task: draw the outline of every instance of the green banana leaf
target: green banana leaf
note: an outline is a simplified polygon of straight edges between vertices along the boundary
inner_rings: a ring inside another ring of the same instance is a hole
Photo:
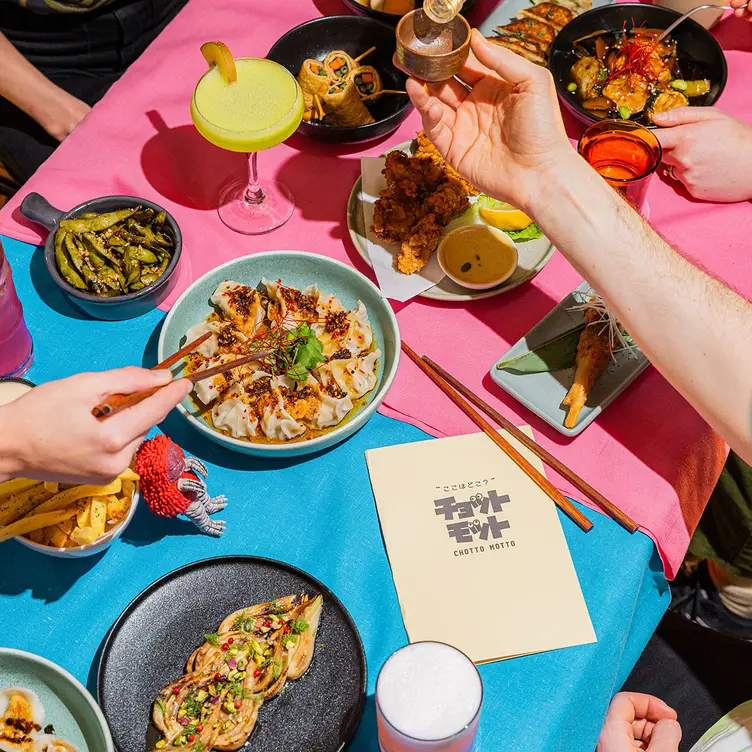
[[[496,368],[522,374],[541,373],[569,368],[574,366],[581,332],[586,327],[583,323],[558,336],[541,344],[532,350],[496,364]]]

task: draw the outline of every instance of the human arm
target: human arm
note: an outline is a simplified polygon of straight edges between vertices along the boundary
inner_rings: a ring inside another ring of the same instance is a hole
[[[49,134],[60,142],[76,127],[89,111],[90,107],[55,84],[21,55],[6,37],[0,31],[0,95],[10,101],[39,123]]]
[[[473,33],[473,56],[460,77],[474,88],[469,92],[455,81],[426,88],[418,81],[408,80],[408,92],[422,116],[425,132],[454,168],[485,193],[513,204],[532,216],[552,242],[607,301],[615,314],[657,368],[742,457],[752,462],[752,348],[742,344],[752,341],[752,305],[683,258],[658,236],[572,148],[565,134],[550,72]]]
[[[675,711],[658,698],[646,694],[622,692],[614,697],[609,708],[595,752],[632,752],[636,749],[644,749],[650,752],[678,752],[682,734]]]
[[[661,127],[655,131],[664,149],[664,162],[673,166],[673,175],[685,185],[690,194],[699,199],[720,202],[738,202],[752,199],[752,127],[720,110],[709,107],[679,107],[665,112],[655,113],[652,119]]]
[[[0,407],[0,482],[18,476],[41,480],[104,484],[116,476],[130,464],[133,454],[151,427],[162,421],[167,414],[191,390],[191,382],[184,378],[169,384],[172,375],[168,370],[153,371],[132,367],[98,373],[87,373],[40,385],[16,400]],[[164,387],[147,399],[102,422],[90,414],[93,407],[113,393],[128,394],[158,386]]]

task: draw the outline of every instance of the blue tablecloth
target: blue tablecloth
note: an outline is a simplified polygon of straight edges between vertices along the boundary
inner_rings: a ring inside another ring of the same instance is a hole
[[[142,506],[121,539],[105,555],[74,561],[40,556],[13,541],[0,545],[0,644],[40,654],[70,670],[96,695],[95,679],[101,644],[119,613],[145,586],[170,571],[196,559],[229,554],[254,554],[284,560],[317,576],[340,597],[358,625],[366,649],[369,673],[367,709],[352,749],[361,752],[378,750],[373,695],[378,670],[390,654],[407,641],[382,539],[364,456],[365,449],[425,439],[426,435],[414,427],[377,415],[356,435],[336,448],[302,460],[266,461],[226,452],[199,436],[174,412],[160,428],[188,451],[208,463],[210,491],[226,494],[231,503],[221,515],[229,525],[221,540],[197,534],[190,522],[157,518]],[[598,643],[481,666],[485,697],[476,751],[488,752],[506,750],[592,752],[610,698],[625,679],[668,605],[668,588],[652,542],[643,534],[630,535],[607,518],[590,512],[597,524],[586,536],[565,517],[561,519],[598,639]],[[102,322],[85,318],[49,280],[41,249],[3,238],[34,345],[34,365],[27,376],[38,383],[85,370],[101,370],[132,364],[154,365],[162,313],[158,311],[127,322]],[[285,509],[295,525],[276,526],[270,514],[270,500]],[[488,598],[502,584],[488,580]],[[60,430],[50,415],[50,431]],[[482,604],[475,604],[474,613],[482,615]]]

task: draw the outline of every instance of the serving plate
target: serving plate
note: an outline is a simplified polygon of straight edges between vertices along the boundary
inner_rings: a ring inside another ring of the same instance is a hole
[[[44,708],[44,725],[53,724],[55,735],[75,745],[82,752],[114,752],[113,741],[103,714],[92,697],[78,680],[61,667],[42,657],[23,651],[7,648],[0,648],[0,689],[13,686],[22,687],[37,694]]]
[[[378,361],[378,381],[376,387],[365,397],[366,402],[333,429],[311,439],[281,443],[256,443],[228,436],[214,429],[202,418],[196,405],[188,397],[177,407],[191,425],[208,438],[224,447],[241,453],[271,457],[299,456],[327,448],[347,438],[367,422],[382,402],[396,374],[400,353],[400,333],[395,314],[376,286],[362,274],[346,264],[318,254],[289,250],[281,250],[253,254],[232,260],[213,269],[195,281],[178,299],[166,317],[160,333],[158,355],[160,362],[185,345],[188,328],[204,320],[213,310],[209,299],[216,288],[223,280],[232,280],[255,287],[263,277],[269,280],[281,279],[284,284],[302,289],[315,282],[324,292],[336,295],[348,309],[353,309],[361,299],[367,309],[376,344],[383,352]]]
[[[343,749],[356,732],[364,709],[367,677],[366,659],[360,636],[352,618],[337,597],[321,582],[299,569],[279,561],[251,556],[226,556],[199,561],[173,571],[149,586],[126,608],[106,638],[98,671],[98,697],[119,752],[142,752],[153,747],[157,733],[150,723],[152,703],[163,686],[183,673],[188,657],[228,614],[240,608],[295,593],[323,594],[324,602],[314,658],[309,671],[298,680],[287,684],[285,693],[264,704],[247,748],[267,752],[336,752]]]
[[[505,0],[494,9],[478,27],[481,33],[486,37],[495,36],[495,27],[509,23],[514,19],[519,11],[530,6],[530,0]],[[616,0],[592,0],[592,7],[595,8],[612,5]]]
[[[580,433],[651,364],[639,348],[632,352],[621,351],[615,354],[593,387],[574,427],[570,429],[563,426],[567,411],[561,404],[574,381],[574,369],[570,368],[551,372],[522,374],[496,369],[496,363],[510,359],[555,338],[583,322],[582,312],[569,310],[581,302],[581,297],[575,297],[579,293],[586,293],[591,286],[584,281],[492,365],[490,375],[495,383],[562,434],[572,438]]]
[[[503,294],[530,280],[541,270],[554,254],[555,249],[549,240],[544,236],[534,240],[516,243],[519,255],[518,266],[513,275],[500,285],[489,290],[471,290],[460,286],[446,276],[437,284],[421,293],[419,297],[448,302],[458,302],[488,298]],[[353,187],[348,201],[347,218],[349,234],[358,253],[368,265],[372,266],[368,252],[368,244],[363,209],[363,199],[362,178],[359,177]],[[411,140],[392,146],[388,151],[401,150],[408,154],[412,154],[416,143]]]

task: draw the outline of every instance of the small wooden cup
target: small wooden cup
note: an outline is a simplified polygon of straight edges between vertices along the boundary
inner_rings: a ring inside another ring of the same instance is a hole
[[[414,77],[425,81],[434,82],[444,81],[460,73],[469,57],[471,34],[471,27],[463,15],[457,15],[449,24],[437,24],[426,15],[421,8],[404,15],[396,27],[396,55],[400,68]]]

